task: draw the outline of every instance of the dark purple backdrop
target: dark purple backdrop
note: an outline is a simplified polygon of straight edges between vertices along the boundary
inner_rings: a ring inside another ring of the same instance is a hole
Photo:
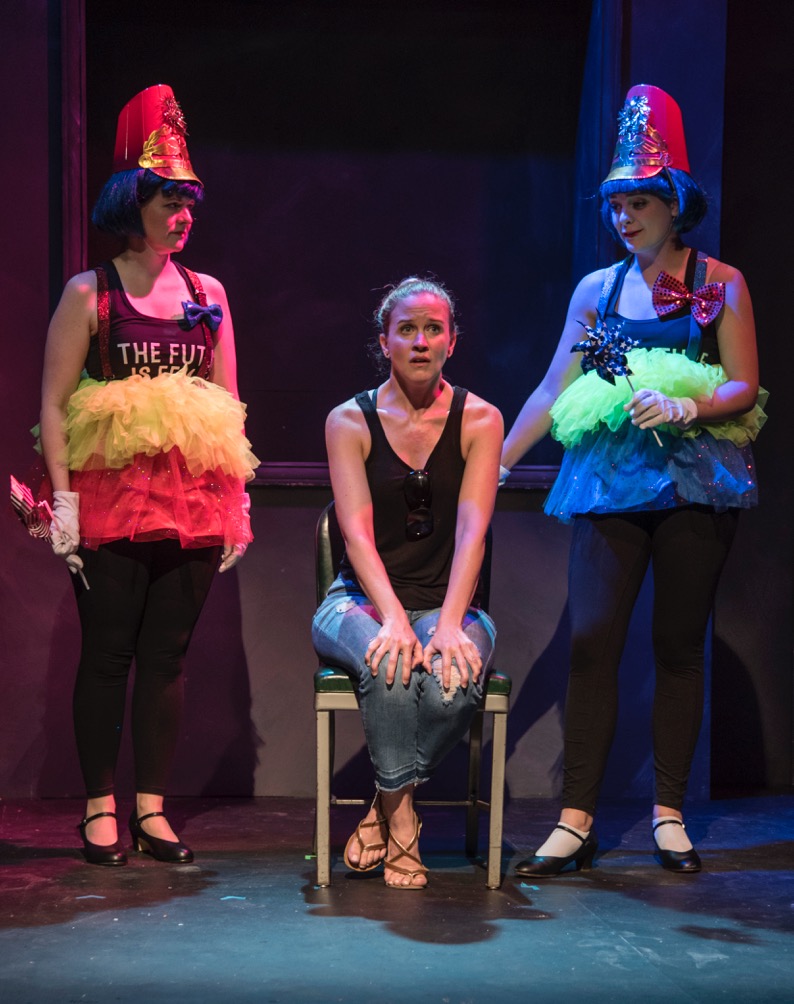
[[[668,88],[683,105],[692,161],[714,199],[710,225],[697,241],[746,272],[756,305],[763,381],[771,391],[770,421],[757,446],[763,506],[745,518],[720,592],[715,621],[711,781],[723,787],[783,786],[792,780],[791,469],[785,431],[788,233],[771,208],[793,154],[779,99],[787,88],[791,10],[751,10],[737,0],[707,3],[600,0],[588,47],[586,4],[421,3],[193,3],[185,26],[163,17],[163,5],[88,2],[87,120],[61,123],[63,88],[82,74],[79,58],[61,75],[61,12],[80,26],[81,0],[24,0],[1,10],[3,93],[20,97],[6,106],[4,124],[14,154],[2,160],[8,211],[0,290],[7,313],[1,470],[25,475],[32,456],[28,430],[37,417],[42,345],[53,297],[63,284],[60,185],[81,154],[74,137],[87,124],[90,200],[107,173],[117,110],[134,92],[160,79],[173,84],[189,118],[191,153],[209,192],[186,263],[221,276],[230,291],[240,343],[242,396],[250,403],[252,436],[264,460],[322,460],[322,421],[330,405],[373,381],[364,345],[377,287],[410,271],[432,269],[459,293],[464,334],[450,377],[500,404],[509,422],[547,363],[574,278],[610,251],[599,243],[592,190],[609,154],[615,113],[627,85],[642,79]],[[188,661],[188,713],[172,790],[187,794],[309,794],[313,781],[309,619],[313,604],[311,536],[320,501],[316,493],[280,493],[260,489],[253,514],[257,541],[239,570],[216,581]],[[79,640],[68,575],[44,545],[24,537],[6,510],[1,574],[0,795],[77,794],[80,788],[68,717]],[[516,795],[553,793],[559,778],[560,717],[566,670],[565,565],[567,529],[514,503],[503,497],[495,522],[494,612],[499,628],[499,662],[517,681],[510,725],[509,790]],[[647,794],[650,769],[647,722],[651,680],[647,588],[634,618],[624,667],[623,712],[608,779],[608,794]],[[360,777],[361,728],[340,728],[340,761]],[[708,752],[698,760],[695,794],[708,790]],[[555,455],[546,445],[527,458],[538,463]],[[121,786],[128,791],[128,744]]]
[[[374,331],[369,320],[383,285],[413,273],[435,273],[458,295],[464,339],[448,376],[500,406],[509,418],[516,414],[529,385],[539,378],[561,322],[570,288],[573,160],[590,5],[589,0],[562,0],[551,5],[424,0],[420,3],[192,3],[190,18],[178,31],[155,29],[163,11],[160,3],[89,0],[87,8],[88,186],[91,200],[108,173],[118,108],[138,90],[159,80],[172,84],[188,120],[192,161],[208,193],[184,262],[218,276],[226,284],[237,328],[241,397],[249,403],[249,435],[263,461],[323,461],[323,419],[332,406],[374,381],[365,346]],[[560,454],[550,442],[539,449],[534,462],[551,464]],[[134,58],[118,58],[119,30]]]

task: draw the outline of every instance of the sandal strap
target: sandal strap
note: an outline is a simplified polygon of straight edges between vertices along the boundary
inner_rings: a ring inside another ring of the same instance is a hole
[[[377,814],[376,820],[372,823],[366,825],[388,825],[387,821],[383,813],[381,801],[380,791],[377,791],[371,804],[371,809],[375,809]]]
[[[406,848],[390,830],[390,837],[399,851],[393,858],[384,860],[384,866],[401,874],[413,877],[427,873],[428,869],[412,851],[418,841],[422,826],[421,820],[417,813],[415,817],[415,826],[414,833]],[[402,857],[406,858],[417,866],[415,869],[406,868],[395,863]]]
[[[392,871],[396,872],[400,874],[407,875],[413,878],[419,875],[428,873],[428,868],[411,855],[407,856],[419,866],[413,870],[396,864],[391,860],[384,861],[384,867],[388,867]]]
[[[358,825],[354,834],[355,838],[359,845],[362,854],[366,851],[383,849],[387,846],[385,842],[365,843],[362,832],[366,828],[380,827],[385,824],[386,820],[380,817],[374,821],[368,822],[361,821]]]

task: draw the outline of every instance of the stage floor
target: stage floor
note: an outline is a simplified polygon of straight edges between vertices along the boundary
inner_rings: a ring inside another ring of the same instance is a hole
[[[69,800],[0,801],[0,999],[6,1004],[121,1002],[304,1004],[480,1004],[524,1002],[715,1002],[792,1001],[794,993],[794,795],[700,802],[687,807],[687,827],[705,864],[699,876],[677,876],[664,872],[653,859],[648,805],[605,802],[597,820],[601,847],[594,870],[531,884],[515,878],[511,867],[541,842],[556,819],[556,804],[547,800],[514,800],[505,812],[505,882],[498,891],[486,890],[484,870],[463,856],[463,811],[434,808],[424,810],[423,859],[431,870],[429,887],[421,893],[385,889],[380,871],[364,875],[347,872],[341,860],[342,845],[361,814],[357,808],[338,808],[331,814],[335,856],[332,887],[315,889],[311,845],[314,806],[306,799],[171,799],[169,817],[197,855],[192,866],[165,865],[134,853],[127,868],[87,866],[78,850],[75,829],[83,804]]]

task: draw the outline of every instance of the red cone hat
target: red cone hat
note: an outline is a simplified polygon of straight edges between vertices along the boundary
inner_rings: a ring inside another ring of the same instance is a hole
[[[157,84],[142,91],[129,101],[119,115],[113,165],[113,173],[138,168],[148,168],[161,177],[172,180],[200,181],[193,171],[185,140],[187,132],[184,116],[171,87],[163,84]]]
[[[623,179],[645,179],[657,175],[665,168],[674,168],[689,172],[689,165],[681,111],[677,103],[663,90],[652,85],[640,84],[630,89],[618,117],[618,137],[611,169],[604,181]]]

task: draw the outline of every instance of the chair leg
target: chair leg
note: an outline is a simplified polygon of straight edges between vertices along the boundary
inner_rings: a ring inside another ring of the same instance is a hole
[[[505,769],[507,729],[507,715],[503,713],[494,713],[493,718],[492,766],[489,831],[489,840],[487,866],[487,886],[490,890],[499,888],[501,881],[504,801]]]
[[[334,713],[327,711],[316,711],[316,738],[317,766],[315,824],[316,858],[316,885],[322,887],[331,885],[330,850],[330,796],[331,774],[331,749]]]
[[[475,716],[470,727],[469,736],[469,755],[468,786],[467,790],[468,798],[466,825],[466,836],[465,849],[467,857],[472,858],[477,856],[481,760],[483,725],[483,713],[480,709]]]

